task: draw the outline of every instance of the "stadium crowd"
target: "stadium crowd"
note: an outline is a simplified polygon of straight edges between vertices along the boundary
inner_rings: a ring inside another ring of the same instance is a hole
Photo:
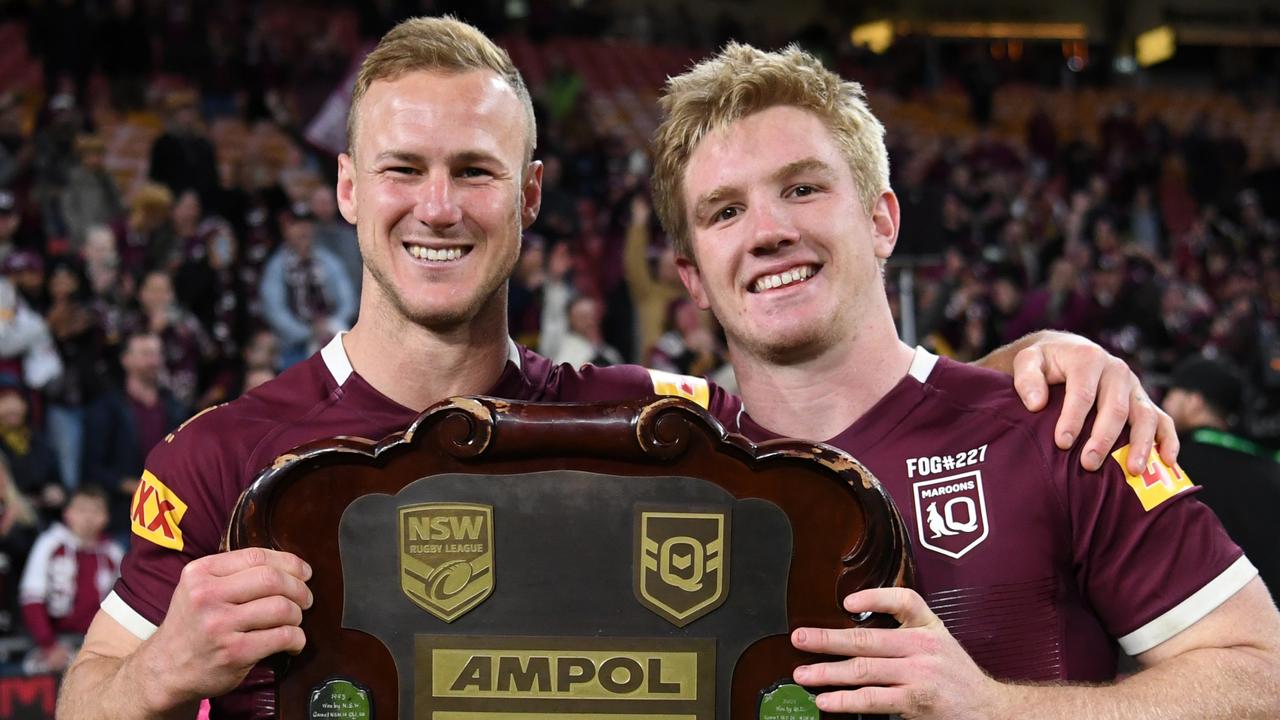
[[[83,632],[82,598],[106,588],[128,534],[130,506],[147,450],[193,413],[236,396],[313,352],[353,323],[362,273],[354,230],[337,213],[333,193],[334,157],[307,130],[362,48],[403,15],[394,3],[368,3],[373,9],[295,14],[237,4],[116,2],[48,2],[2,26],[25,40],[39,82],[0,88],[0,390],[0,585],[0,634],[32,638],[0,646],[9,671],[55,669],[67,660],[59,634]],[[991,82],[979,89],[945,73],[929,88],[910,80],[914,65],[877,59],[833,43],[833,61],[870,86],[872,105],[888,125],[894,187],[910,210],[898,259],[888,267],[892,301],[908,268],[915,283],[911,310],[921,344],[966,361],[1033,330],[1053,327],[1084,334],[1129,361],[1156,396],[1182,360],[1204,353],[1234,364],[1251,387],[1235,428],[1265,448],[1280,439],[1280,135],[1255,131],[1275,122],[1276,97],[1178,90],[1068,89],[1001,83],[1002,64],[989,61]],[[542,131],[536,155],[545,163],[542,212],[526,242],[510,291],[511,335],[555,359],[579,364],[632,362],[732,383],[718,332],[685,296],[672,255],[649,207],[645,127],[656,121],[656,83],[640,90],[643,101],[629,125],[602,113],[592,67],[549,27],[598,33],[601,19],[561,8],[557,17],[533,16],[508,36],[517,62],[535,53],[551,59],[531,77]],[[639,17],[617,23],[647,41],[652,22]],[[113,542],[91,541],[98,511]],[[46,567],[74,556],[81,576]]]

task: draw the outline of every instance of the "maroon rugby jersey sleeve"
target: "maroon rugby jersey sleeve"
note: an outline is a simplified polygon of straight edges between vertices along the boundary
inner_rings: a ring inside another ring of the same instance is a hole
[[[158,444],[148,456],[142,478],[131,505],[131,543],[112,593],[103,604],[103,609],[137,636],[146,638],[163,619],[184,566],[190,561],[218,551],[228,518],[240,491],[236,479],[242,464],[236,454],[236,443],[220,443],[220,436],[228,438],[238,435],[228,424],[235,421],[225,409],[216,409],[197,416]]]
[[[1127,436],[1123,439],[1098,473],[1085,472],[1078,464],[1079,451],[1057,454],[1056,477],[1064,478],[1073,540],[1073,561],[1078,583],[1111,634],[1131,656],[1146,651],[1197,622],[1249,582],[1257,573],[1209,509],[1195,498],[1198,489],[1180,468],[1166,466],[1153,451],[1143,474],[1132,476],[1124,469],[1128,451]],[[1043,432],[1052,433],[1052,424],[1040,423]],[[1051,434],[1044,442],[1052,446]]]
[[[714,383],[700,377],[676,374],[635,365],[621,365],[605,367],[586,365],[576,369],[565,363],[556,367],[548,376],[546,399],[564,402],[613,402],[655,396],[672,396],[683,397],[703,407],[723,422],[726,416],[736,412],[737,398]]]

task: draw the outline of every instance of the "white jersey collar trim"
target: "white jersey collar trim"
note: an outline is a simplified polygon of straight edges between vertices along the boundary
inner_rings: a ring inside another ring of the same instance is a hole
[[[147,620],[124,601],[116,592],[112,591],[101,603],[100,609],[119,623],[123,627],[141,640],[145,640],[155,633],[158,627]]]
[[[354,371],[344,347],[342,338],[347,334],[343,332],[336,335],[321,351],[322,359],[338,386],[342,386]],[[523,369],[520,351],[514,340],[508,337],[508,360],[519,369]]]
[[[324,362],[338,386],[342,386],[354,371],[344,348],[342,339],[346,333],[338,333],[321,351],[321,355]]]
[[[920,383],[926,383],[938,360],[938,356],[929,352],[922,347],[917,346],[915,350],[908,374]]]
[[[1134,631],[1118,639],[1118,643],[1127,654],[1134,656],[1147,651],[1176,635],[1202,619],[1249,583],[1259,573],[1246,556],[1242,556],[1219,575],[1173,608]]]

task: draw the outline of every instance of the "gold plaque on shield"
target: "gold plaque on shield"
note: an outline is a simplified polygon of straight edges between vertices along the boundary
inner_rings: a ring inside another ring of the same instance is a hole
[[[494,584],[493,529],[493,510],[491,505],[463,503],[420,503],[399,508],[400,572],[402,590],[413,602],[443,621],[451,622],[483,602],[492,592]]]
[[[720,607],[728,595],[729,573],[730,519],[727,513],[715,511],[698,512],[646,509],[637,507],[635,520],[636,528],[634,590],[640,603],[678,627],[682,627]]]

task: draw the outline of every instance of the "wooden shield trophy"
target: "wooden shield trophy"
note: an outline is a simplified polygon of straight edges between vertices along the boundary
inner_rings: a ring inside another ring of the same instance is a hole
[[[850,456],[827,446],[785,440],[756,445],[728,433],[702,408],[676,397],[617,404],[534,404],[467,396],[448,400],[424,412],[407,430],[378,442],[345,437],[308,445],[281,457],[246,490],[232,515],[228,548],[259,546],[294,552],[312,565],[314,604],[303,616],[306,649],[278,667],[278,716],[286,720],[463,720],[579,718],[612,720],[818,718],[812,692],[789,679],[795,666],[822,658],[795,651],[788,638],[794,627],[891,626],[891,617],[850,618],[840,600],[857,589],[911,585],[914,576],[904,524],[876,479]]]

